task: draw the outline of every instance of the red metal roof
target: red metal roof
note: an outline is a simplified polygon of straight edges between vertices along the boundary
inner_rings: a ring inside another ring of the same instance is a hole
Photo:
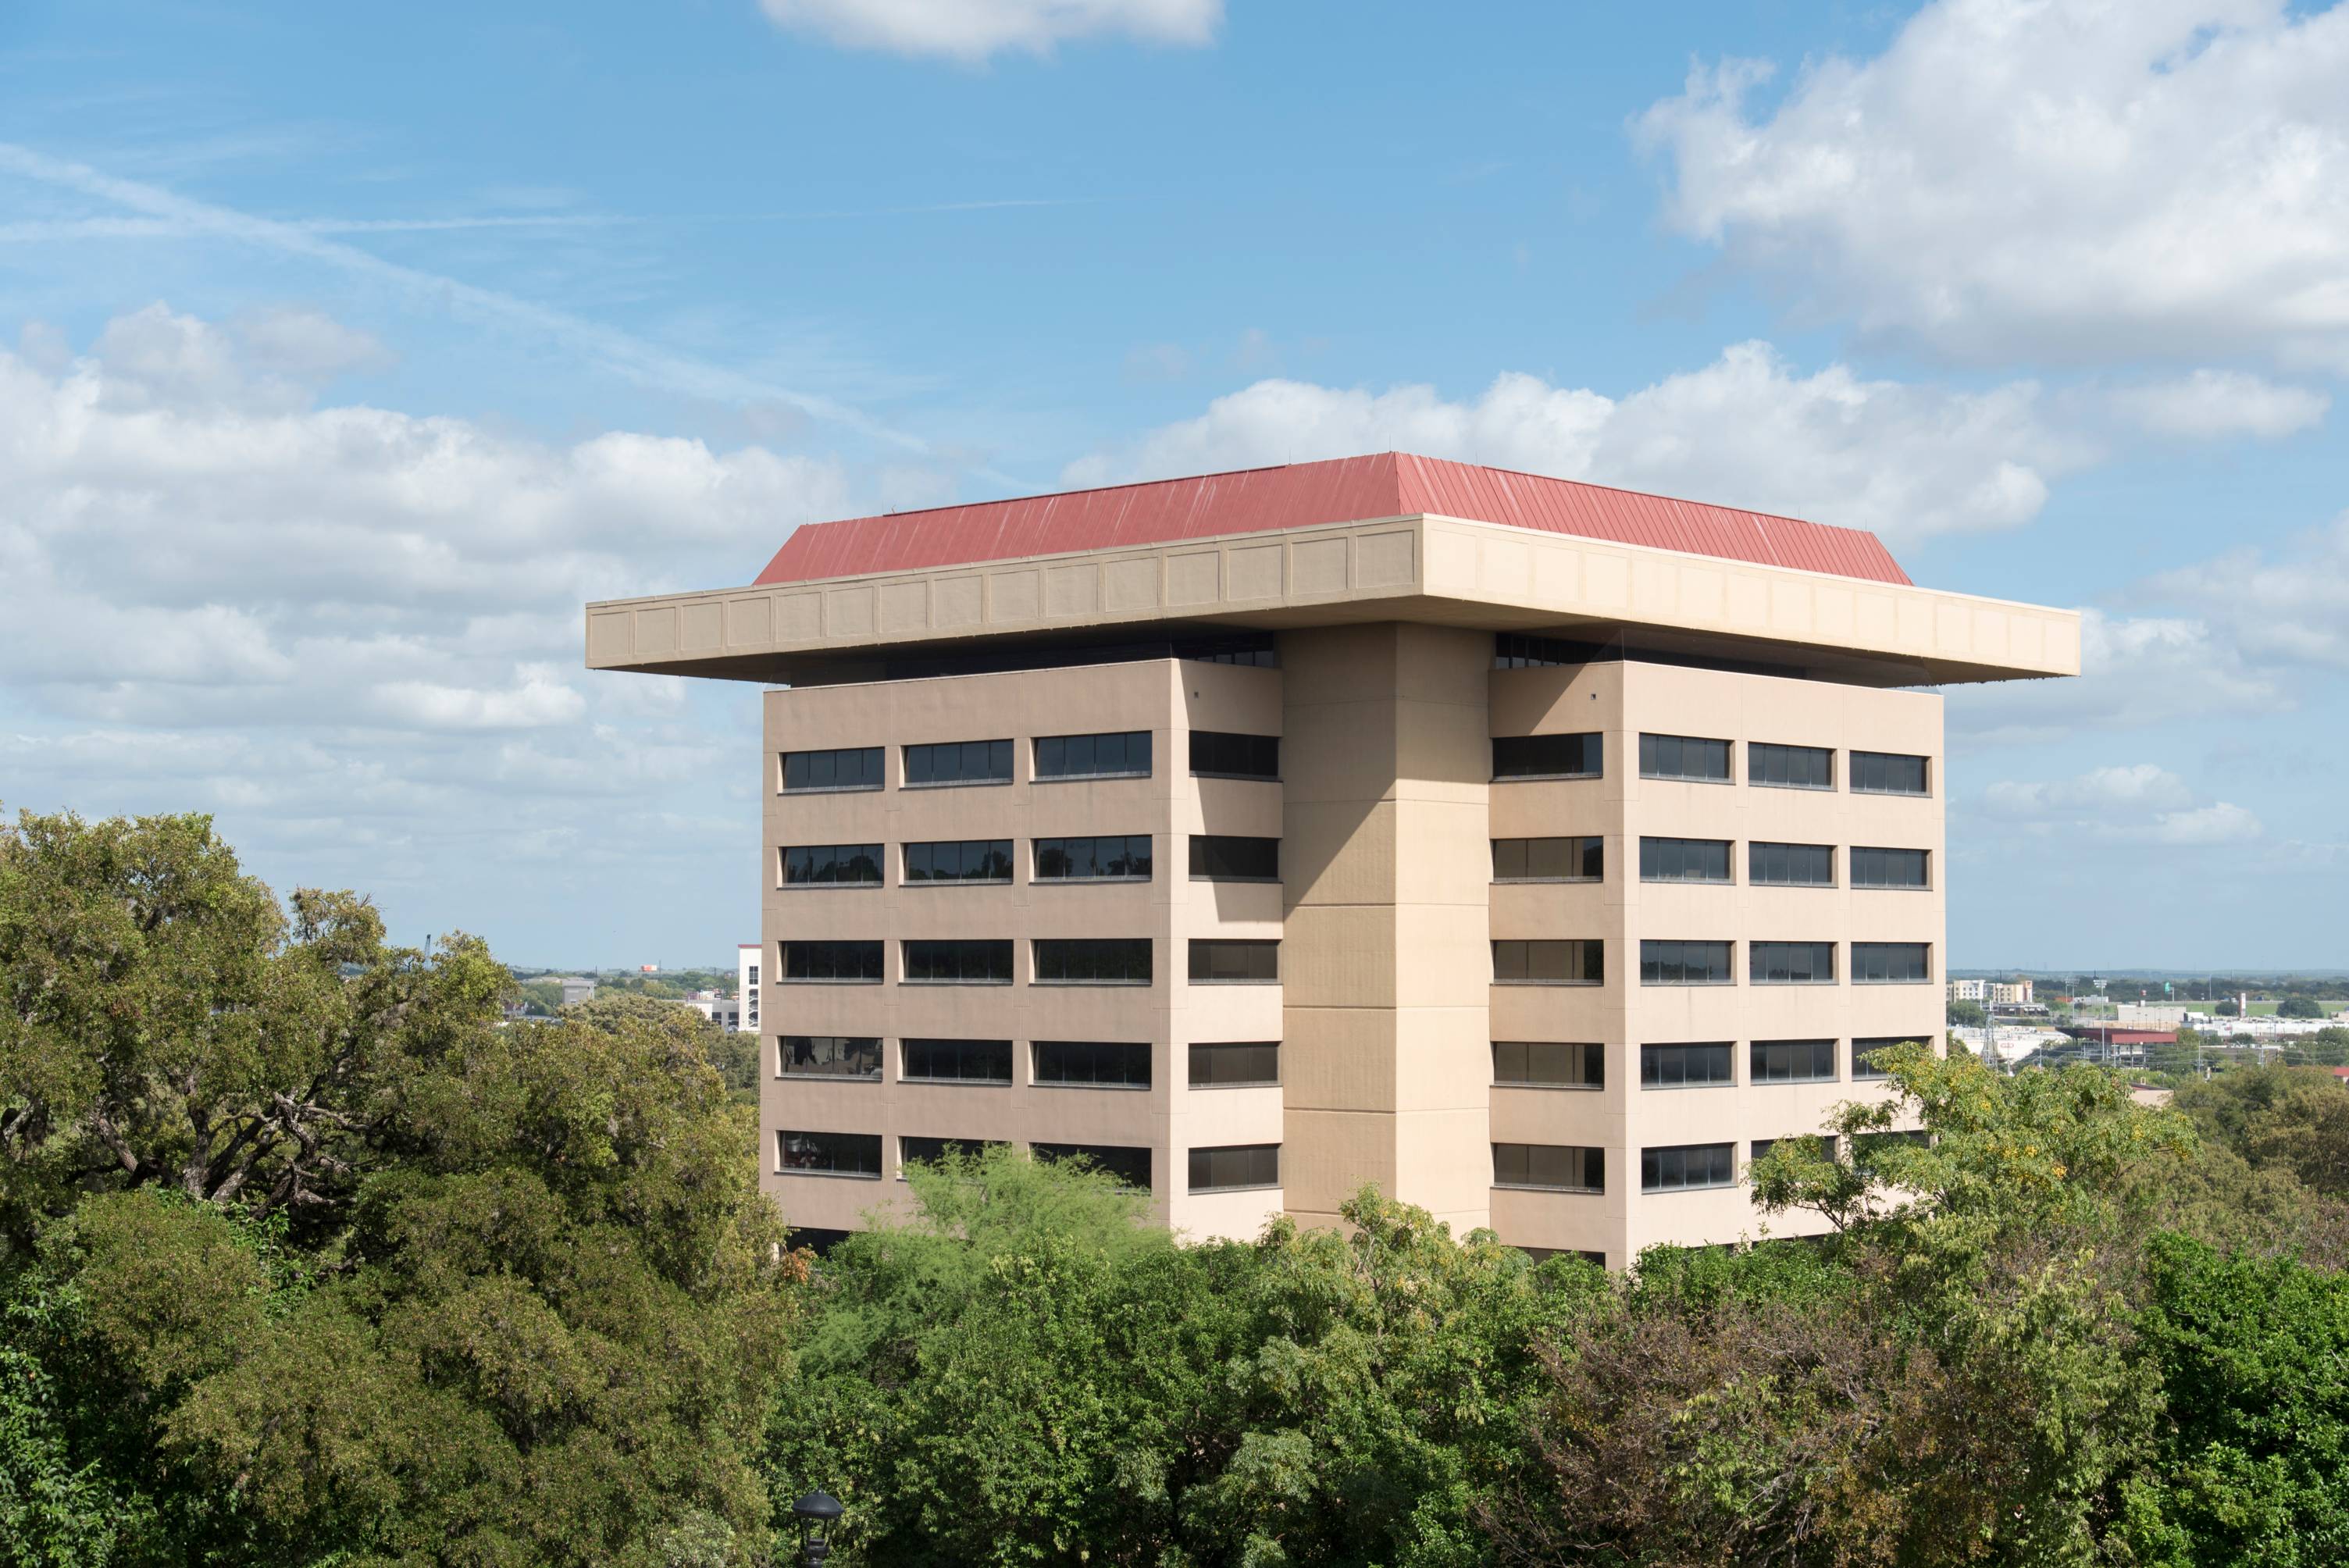
[[[1428,513],[1892,583],[1910,581],[1876,536],[1867,531],[1519,472],[1392,452],[803,525],[790,536],[757,579],[760,585],[910,570]]]

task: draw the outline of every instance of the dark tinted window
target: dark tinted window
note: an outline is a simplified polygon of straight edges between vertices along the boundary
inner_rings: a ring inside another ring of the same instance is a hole
[[[1834,1039],[1752,1041],[1749,1047],[1749,1082],[1755,1084],[1837,1080],[1837,1045]]]
[[[1146,1042],[1033,1041],[1035,1082],[1040,1084],[1147,1088],[1152,1083],[1152,1047]]]
[[[1730,882],[1731,843],[1725,841],[1641,837],[1640,841],[1640,876],[1643,881]]]
[[[1009,984],[1013,978],[1012,942],[999,939],[904,941],[902,981],[913,984]]]
[[[838,789],[880,789],[883,786],[883,748],[871,748],[787,752],[782,754],[783,790],[791,792]]]
[[[1929,887],[1929,851],[1855,846],[1849,851],[1852,885],[1856,888],[1924,889]]]
[[[1495,1186],[1599,1192],[1605,1190],[1605,1162],[1603,1148],[1514,1143],[1492,1144]]]
[[[1930,980],[1929,944],[1919,943],[1854,943],[1852,946],[1851,976],[1855,983],[1923,983]]]
[[[1731,743],[1725,740],[1643,733],[1640,738],[1640,771],[1642,778],[1663,779],[1690,779],[1704,781],[1728,781],[1731,778]]]
[[[1921,795],[1929,793],[1928,759],[1920,756],[1854,751],[1851,755],[1851,789],[1857,792]]]
[[[778,1037],[778,1071],[792,1075],[878,1078],[881,1075],[881,1040],[875,1037],[825,1037],[786,1035]]]
[[[881,1137],[876,1134],[862,1134],[781,1130],[777,1133],[779,1166],[782,1171],[873,1177],[881,1175]]]
[[[1266,633],[1245,637],[1190,640],[1171,645],[1175,657],[1186,660],[1248,667],[1278,668],[1278,650],[1273,634]]]
[[[1599,985],[1604,981],[1603,944],[1599,939],[1568,939],[1561,940],[1495,940],[1491,944],[1495,983],[1568,984]]]
[[[1590,663],[1597,650],[1587,645],[1518,634],[1496,634],[1494,667],[1499,669],[1571,666]]]
[[[1147,938],[1034,939],[1034,981],[1040,984],[1092,984],[1150,985],[1154,975],[1152,941]]]
[[[1492,840],[1495,881],[1599,881],[1603,872],[1603,838],[1596,836]]]
[[[881,846],[877,844],[845,845],[786,847],[781,851],[784,879],[786,884],[881,884]]]
[[[1835,1134],[1797,1135],[1784,1139],[1754,1140],[1751,1144],[1750,1159],[1757,1162],[1780,1141],[1807,1144],[1815,1157],[1831,1161],[1837,1157],[1837,1139]]]
[[[1640,1073],[1642,1088],[1726,1086],[1734,1083],[1732,1045],[1726,1042],[1642,1045],[1640,1048]]]
[[[1827,748],[1753,742],[1747,745],[1749,784],[1830,790],[1834,786],[1834,750]]]
[[[976,1155],[986,1150],[1004,1146],[1001,1140],[972,1140],[908,1135],[900,1137],[900,1168],[916,1164],[935,1162],[953,1155]]]
[[[1278,979],[1278,940],[1193,939],[1188,944],[1188,975],[1192,983],[1277,983]]]
[[[1909,1037],[1878,1037],[1855,1038],[1852,1043],[1852,1076],[1855,1080],[1883,1079],[1888,1074],[1871,1059],[1878,1050],[1913,1041]]]
[[[1602,736],[1595,733],[1495,738],[1493,741],[1493,777],[1496,779],[1539,778],[1597,778],[1602,774]]]
[[[1651,1192],[1687,1189],[1733,1185],[1736,1180],[1733,1144],[1723,1143],[1643,1149],[1641,1155],[1642,1191]]]
[[[883,978],[882,942],[877,941],[848,941],[786,942],[781,944],[781,978],[788,982],[845,983],[875,983]]]
[[[1008,1084],[1012,1081],[1012,1049],[1010,1040],[974,1040],[907,1037],[901,1041],[900,1079]]]
[[[1749,980],[1755,984],[1834,984],[1836,977],[1836,944],[1832,943],[1795,942],[1755,942],[1749,944]]]
[[[1216,835],[1192,835],[1189,840],[1190,874],[1194,880],[1277,882],[1279,878],[1279,839]]]
[[[1043,738],[1035,741],[1035,778],[1045,779],[1114,776],[1148,776],[1152,769],[1151,733],[1147,730]]]
[[[1195,1088],[1277,1084],[1279,1080],[1278,1041],[1195,1043],[1189,1047],[1189,1085]]]
[[[1834,847],[1829,845],[1754,841],[1749,844],[1749,883],[1756,885],[1834,886]]]
[[[904,786],[914,787],[938,785],[1009,782],[1012,776],[1012,742],[1009,739],[908,745],[904,748]]]
[[[1491,1043],[1495,1084],[1597,1088],[1604,1086],[1604,1047],[1600,1043],[1497,1041]]]
[[[1193,730],[1189,736],[1189,764],[1192,774],[1268,779],[1278,779],[1280,737]]]
[[[1011,879],[1011,840],[909,842],[903,846],[903,881],[906,883],[936,882],[1006,882]]]
[[[1035,863],[1034,876],[1037,881],[1112,880],[1149,881],[1153,874],[1152,838],[1145,834],[1041,839],[1034,840]]]
[[[1030,1145],[1032,1154],[1040,1161],[1050,1163],[1071,1162],[1107,1173],[1126,1187],[1146,1191],[1152,1187],[1151,1150],[1147,1148],[1039,1142]]]
[[[1188,1153],[1189,1190],[1194,1192],[1273,1187],[1279,1184],[1279,1145],[1274,1144],[1193,1148]]]
[[[1700,985],[1733,983],[1730,942],[1643,940],[1641,944],[1641,982],[1645,985]]]

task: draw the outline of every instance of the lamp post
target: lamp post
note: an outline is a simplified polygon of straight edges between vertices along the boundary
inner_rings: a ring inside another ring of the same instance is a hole
[[[823,1568],[831,1549],[824,1536],[825,1528],[841,1517],[844,1510],[838,1501],[821,1490],[800,1498],[792,1504],[792,1512],[800,1520],[802,1535],[802,1560],[807,1568]]]

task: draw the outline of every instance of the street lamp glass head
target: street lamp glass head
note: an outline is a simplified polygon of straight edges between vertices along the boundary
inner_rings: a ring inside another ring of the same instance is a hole
[[[838,1501],[823,1491],[818,1491],[798,1499],[792,1505],[792,1511],[794,1515],[806,1520],[826,1522],[838,1519],[843,1513],[843,1507]]]

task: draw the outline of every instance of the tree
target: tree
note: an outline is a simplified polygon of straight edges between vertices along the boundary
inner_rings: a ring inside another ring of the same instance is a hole
[[[751,1460],[772,1387],[785,1370],[795,1268],[752,1172],[753,1114],[719,1081],[688,1013],[497,1026],[510,979],[473,939],[451,936],[432,954],[386,946],[374,909],[352,894],[297,892],[290,920],[199,817],[102,822],[26,816],[0,847],[0,1203],[9,1250],[0,1261],[0,1358],[24,1369],[0,1410],[0,1508],[25,1562],[68,1561],[88,1537],[91,1497],[125,1561],[666,1563],[679,1532],[746,1563],[767,1544],[768,1499]]]
[[[1474,1517],[1475,1501],[1524,1459],[1519,1422],[1542,1386],[1537,1343],[1605,1288],[1600,1271],[1569,1259],[1537,1265],[1485,1233],[1460,1241],[1422,1212],[1363,1192],[1344,1205],[1350,1233],[1273,1223],[1257,1242],[1181,1245],[1141,1223],[1142,1199],[999,1149],[910,1173],[914,1212],[835,1246],[817,1281],[815,1318],[772,1426],[772,1491],[828,1485],[849,1505],[843,1559],[851,1563],[985,1564],[1086,1559],[1109,1563],[1481,1563],[1487,1550]]]
[[[2283,1168],[2317,1193],[2349,1196],[2349,1098],[2329,1071],[2313,1067],[2239,1068],[2179,1090],[2175,1104],[2205,1130],[2207,1136],[2239,1153],[2254,1166]]]
[[[2326,1016],[2322,1005],[2313,997],[2298,995],[2283,997],[2278,1004],[2277,1014],[2280,1017],[2307,1019],[2319,1018]]]
[[[1987,1011],[1980,1002],[1964,999],[1949,1001],[1946,1009],[1946,1022],[1951,1027],[1984,1027],[1989,1020]]]
[[[2182,1157],[2192,1142],[2182,1119],[2135,1107],[2119,1080],[2087,1065],[2002,1078],[1971,1057],[1940,1058],[1916,1044],[1879,1053],[1892,1093],[1883,1103],[1845,1106],[1828,1119],[1838,1143],[1832,1156],[1815,1140],[1781,1140],[1750,1173],[1764,1212],[1813,1209],[1839,1228],[1825,1264],[1746,1263],[1744,1288],[1648,1300],[1645,1284],[1619,1314],[1581,1324],[1552,1362],[1553,1396],[1533,1429],[1548,1476],[1540,1488],[1504,1500],[1494,1526],[1514,1561],[1568,1563],[1802,1562],[1909,1563],[2088,1561],[2110,1532],[2110,1486],[2150,1452],[2160,1389],[2155,1372],[2127,1353],[2127,1305],[2106,1276],[2133,1233],[2131,1172],[2149,1159]]]
[[[2183,1236],[2156,1237],[2147,1253],[2148,1306],[2135,1326],[2145,1352],[2162,1373],[2168,1398],[2158,1460],[2119,1485],[2121,1532],[2138,1562],[2201,1565],[2339,1561],[2349,1555],[2349,1278],[2284,1256],[2230,1255]]]

